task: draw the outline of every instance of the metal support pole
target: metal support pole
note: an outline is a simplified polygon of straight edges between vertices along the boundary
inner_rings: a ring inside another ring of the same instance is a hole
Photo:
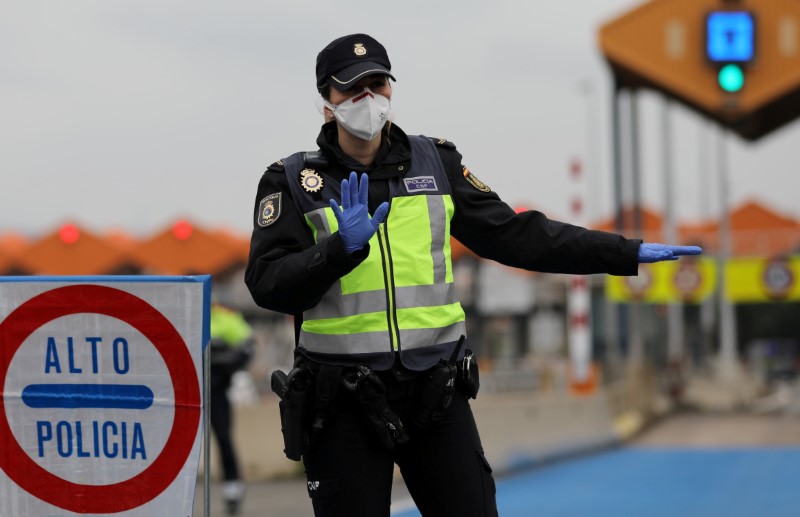
[[[203,418],[204,422],[203,433],[203,439],[204,449],[203,453],[204,463],[204,517],[211,517],[210,508],[210,409],[210,347],[208,342],[204,348],[203,359]]]
[[[720,211],[718,269],[720,332],[719,360],[720,374],[723,378],[731,380],[738,378],[739,371],[737,359],[737,342],[735,312],[733,304],[727,299],[724,278],[724,267],[732,252],[729,204],[729,177],[727,149],[727,133],[725,129],[720,129],[717,142],[718,164],[719,173]]]
[[[612,95],[612,122],[613,144],[613,204],[615,219],[615,231],[622,232],[624,227],[623,200],[623,188],[622,155],[621,115],[620,114],[621,109],[620,96],[621,88],[615,84]]]
[[[677,243],[677,236],[674,203],[674,173],[672,160],[673,152],[671,120],[670,116],[671,100],[665,96],[662,111],[662,139],[663,157],[662,155],[664,190],[664,239],[668,244]],[[681,301],[668,304],[667,350],[668,362],[675,367],[679,367],[683,359],[683,305]]]
[[[614,228],[617,233],[621,233],[623,229],[622,180],[622,162],[620,116],[620,88],[615,76],[615,83],[613,87],[611,103],[612,129],[612,168]],[[615,374],[620,371],[622,352],[621,346],[622,342],[620,331],[624,317],[625,304],[615,303],[606,303],[607,313],[605,318],[607,323],[606,331],[609,354],[609,366]]]
[[[635,90],[631,90],[629,98],[629,132],[631,164],[632,199],[632,222],[634,237],[643,238],[641,207],[641,170],[639,146],[638,97]],[[629,337],[629,366],[638,369],[643,364],[644,356],[644,349],[640,321],[642,308],[639,302],[632,302],[630,306],[630,315],[628,319]]]
[[[637,238],[643,238],[642,195],[642,181],[640,144],[639,131],[639,98],[637,90],[632,89],[629,96],[630,108],[629,112],[630,122],[629,135],[630,139],[631,167],[632,205],[633,229]]]
[[[713,190],[713,176],[711,162],[712,133],[709,122],[704,117],[700,122],[698,133],[698,151],[699,183],[698,188],[699,214],[702,221],[708,219],[713,215],[709,205],[709,199]],[[702,303],[700,309],[700,323],[701,331],[700,350],[695,351],[695,356],[698,360],[697,366],[708,367],[710,363],[712,346],[712,337],[716,319],[715,302],[714,297],[710,297]]]

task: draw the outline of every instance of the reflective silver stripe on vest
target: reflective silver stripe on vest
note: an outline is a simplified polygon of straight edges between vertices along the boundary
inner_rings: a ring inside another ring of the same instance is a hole
[[[398,309],[409,308],[425,307],[433,305],[448,305],[458,301],[457,294],[453,283],[445,284],[445,283],[440,284],[413,286],[395,287],[395,302]]]
[[[331,231],[325,210],[325,208],[321,208],[305,214],[317,230],[316,242],[320,242],[324,238],[331,236]]]
[[[342,295],[340,283],[338,279],[326,293],[317,305],[304,313],[304,320],[308,321],[312,320],[336,318],[386,310],[386,290],[367,291]]]
[[[390,351],[391,347],[389,333],[385,331],[344,334],[323,334],[309,333],[303,331],[300,335],[298,345],[310,351],[328,354],[350,354],[373,353],[377,351]]]
[[[427,205],[429,213],[429,219],[431,222],[431,249],[430,251],[433,262],[434,284],[440,283],[444,283],[446,278],[446,263],[444,251],[446,226],[445,228],[446,214],[444,200],[442,196],[427,196]]]
[[[432,344],[452,342],[457,341],[461,335],[466,335],[466,328],[464,320],[442,328],[424,329],[400,330],[400,339],[403,344],[403,349],[407,350],[426,347]]]
[[[362,293],[366,296],[344,297],[335,293],[341,293],[341,285],[340,280],[336,280],[316,306],[304,312],[305,320],[332,318],[341,315],[349,315],[356,314],[360,307],[368,307],[372,297],[365,295],[370,293]],[[316,230],[316,243],[330,236],[331,232],[326,213],[325,208],[321,208],[305,214]],[[385,298],[385,294],[380,292],[381,297]]]
[[[341,292],[338,280],[314,308],[307,310],[304,314],[304,320],[329,319],[350,316],[382,310],[386,310],[386,292],[382,290],[368,291],[343,295],[331,294]],[[395,287],[395,302],[398,309],[426,307],[432,305],[448,305],[458,301],[457,293],[453,283],[444,284]]]

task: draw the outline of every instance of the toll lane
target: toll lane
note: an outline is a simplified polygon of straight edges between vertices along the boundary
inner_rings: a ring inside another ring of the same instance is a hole
[[[800,420],[785,416],[731,415],[690,415],[671,417],[626,447],[615,449],[497,480],[497,498],[500,515],[507,517],[555,516],[564,517],[608,516],[612,517],[670,516],[695,517],[776,517],[800,515],[800,494],[796,481],[800,476]],[[416,517],[420,515],[415,509],[394,512],[392,517]]]

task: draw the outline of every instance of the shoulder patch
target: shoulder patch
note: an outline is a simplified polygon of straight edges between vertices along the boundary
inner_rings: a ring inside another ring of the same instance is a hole
[[[445,148],[451,150],[456,150],[455,144],[443,138],[428,137],[436,146]]]
[[[465,165],[463,168],[463,175],[467,182],[471,185],[476,189],[483,192],[490,192],[491,190],[487,185],[480,180],[473,174],[469,170]]]
[[[269,166],[265,172],[278,172],[283,173],[284,171],[284,165],[282,161],[283,160],[278,160]]]
[[[282,193],[278,192],[264,197],[259,204],[259,210],[257,219],[257,223],[260,227],[265,228],[276,222],[280,215],[281,211]]]

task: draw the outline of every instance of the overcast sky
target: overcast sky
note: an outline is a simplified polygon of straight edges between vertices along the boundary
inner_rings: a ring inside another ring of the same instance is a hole
[[[408,133],[447,138],[456,143],[466,165],[510,204],[537,207],[555,219],[570,220],[568,166],[574,158],[588,160],[591,220],[610,215],[609,91],[610,75],[596,44],[598,27],[639,4],[630,0],[576,0],[557,2],[536,0],[359,2],[351,0],[305,2],[301,1],[4,0],[0,28],[0,233],[16,231],[39,236],[70,220],[99,232],[121,229],[137,235],[157,231],[179,218],[248,234],[258,180],[268,164],[299,150],[313,150],[321,119],[314,75],[315,55],[331,40],[346,33],[367,32],[386,45],[396,78],[393,100],[394,121]],[[786,215],[800,217],[797,200],[800,124],[794,124],[749,145],[732,136],[730,144],[731,201],[734,205],[754,197]],[[691,111],[674,109],[678,218],[688,221],[717,213],[716,170],[699,148],[715,143],[709,131]],[[642,97],[644,188],[646,204],[662,209],[661,148],[657,145],[661,97],[646,92]]]

